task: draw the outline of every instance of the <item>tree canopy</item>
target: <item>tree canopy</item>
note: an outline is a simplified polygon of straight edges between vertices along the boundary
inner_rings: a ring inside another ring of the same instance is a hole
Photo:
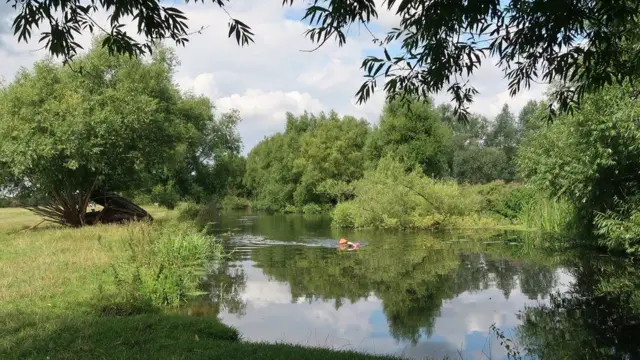
[[[573,110],[587,92],[597,90],[606,85],[633,79],[639,71],[637,60],[640,50],[634,43],[638,38],[640,3],[632,1],[588,0],[567,1],[563,0],[480,0],[471,2],[425,0],[388,0],[379,8],[374,0],[315,0],[308,4],[303,19],[312,26],[305,35],[320,47],[332,38],[342,46],[347,42],[347,32],[354,25],[366,26],[378,17],[379,11],[394,11],[400,20],[398,25],[379,38],[371,32],[383,56],[368,56],[362,64],[367,80],[357,92],[359,102],[367,101],[378,85],[379,78],[385,78],[384,88],[391,99],[404,94],[425,98],[446,88],[455,103],[455,113],[466,119],[469,105],[478,91],[465,80],[467,76],[474,73],[489,56],[494,57],[509,81],[508,88],[512,96],[539,79],[547,84],[557,80],[562,85],[555,88],[549,107],[551,116],[558,111]],[[50,53],[68,59],[73,57],[82,46],[74,39],[84,31],[106,33],[102,45],[112,53],[135,55],[151,52],[156,41],[169,39],[179,45],[186,45],[190,33],[187,16],[179,9],[171,6],[162,6],[158,0],[129,0],[116,2],[68,0],[54,1],[8,0],[17,12],[12,26],[19,41],[30,41],[35,28],[47,28],[39,40]],[[254,42],[254,35],[249,25],[230,17],[227,34],[243,46]],[[125,21],[132,17],[143,41],[134,40],[125,30]],[[99,10],[109,14],[109,27],[103,28],[92,18]],[[225,11],[230,1],[212,0]],[[283,7],[293,5],[297,0],[282,0]]]
[[[218,160],[218,154],[224,155],[222,149],[228,149],[227,153],[235,154],[239,153],[239,139],[234,131],[238,119],[237,114],[230,114],[231,118],[219,121],[214,117],[212,104],[208,98],[181,93],[173,81],[172,74],[177,60],[168,49],[158,48],[151,59],[110,56],[106,50],[96,45],[88,53],[73,60],[73,66],[82,65],[86,71],[78,73],[70,67],[57,65],[49,60],[40,61],[30,70],[22,70],[13,82],[0,90],[0,169],[3,187],[11,189],[15,195],[41,196],[52,200],[66,212],[76,214],[65,221],[84,224],[84,206],[92,193],[138,191],[175,181],[185,193],[197,183],[198,169],[208,169],[205,159]]]
[[[312,203],[316,204],[334,202],[349,196],[349,183],[362,177],[364,165],[364,147],[370,130],[369,125],[365,120],[358,120],[350,116],[340,117],[334,112],[316,115],[306,113],[297,117],[288,113],[285,133],[276,134],[260,142],[248,155],[245,183],[256,197],[257,207],[273,210],[280,210],[289,205],[302,206]]]

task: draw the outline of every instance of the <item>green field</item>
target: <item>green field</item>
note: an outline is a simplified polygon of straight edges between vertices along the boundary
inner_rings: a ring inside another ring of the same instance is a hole
[[[144,233],[144,227],[161,228],[175,218],[176,211],[171,212],[153,207],[146,207],[157,218],[153,225],[141,224],[122,226],[111,225],[71,229],[45,224],[29,229],[40,222],[39,218],[22,209],[0,209],[0,323],[0,359],[7,359],[224,359],[357,359],[382,358],[347,352],[338,352],[280,344],[261,344],[244,342],[238,331],[221,323],[214,317],[176,315],[175,307],[147,307],[143,304],[129,316],[116,316],[103,310],[112,305],[104,302],[112,298],[101,296],[100,289],[114,290],[112,276],[109,271],[111,265],[128,257],[127,242],[133,234]]]

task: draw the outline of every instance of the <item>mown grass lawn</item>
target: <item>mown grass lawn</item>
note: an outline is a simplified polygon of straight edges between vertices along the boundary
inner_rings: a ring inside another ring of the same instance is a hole
[[[155,308],[130,316],[109,316],[99,311],[98,287],[110,283],[109,268],[112,261],[127,255],[122,240],[126,235],[127,226],[99,226],[71,229],[45,224],[33,229],[22,231],[38,223],[39,218],[22,209],[0,209],[0,359],[381,359],[385,358],[349,352],[338,352],[280,344],[264,344],[244,342],[236,330],[221,323],[214,317],[195,317],[179,315],[169,309]],[[154,207],[146,207],[157,219],[152,226],[162,226],[174,213]]]

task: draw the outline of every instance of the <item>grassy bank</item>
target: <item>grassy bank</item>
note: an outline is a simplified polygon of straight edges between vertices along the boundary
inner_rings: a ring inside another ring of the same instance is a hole
[[[242,359],[325,359],[359,359],[375,358],[366,355],[293,346],[249,343],[241,341],[241,334],[212,317],[191,317],[177,314],[172,309],[184,301],[188,292],[195,290],[197,267],[210,260],[212,242],[198,232],[176,221],[177,213],[149,207],[157,221],[152,224],[139,224],[124,226],[100,226],[77,229],[68,229],[44,224],[34,229],[21,231],[38,223],[39,219],[27,212],[17,209],[0,209],[0,326],[0,359],[67,359],[90,358],[119,359],[204,359],[219,358]]]

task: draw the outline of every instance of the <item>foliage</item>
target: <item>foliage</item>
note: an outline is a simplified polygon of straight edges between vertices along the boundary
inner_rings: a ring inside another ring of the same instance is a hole
[[[156,306],[179,306],[185,302],[188,296],[196,293],[199,282],[199,272],[205,268],[208,261],[220,256],[220,245],[215,240],[197,231],[187,221],[158,229],[154,228],[149,225],[129,226],[127,236],[122,239],[129,251],[128,256],[112,264],[112,272],[114,289],[112,291],[100,289],[106,299],[101,299],[103,313],[114,315],[129,315],[132,307],[147,303]]]
[[[305,204],[302,208],[302,213],[307,214],[319,214],[323,212],[323,211],[322,207],[314,203],[308,203],[310,204]]]
[[[368,101],[375,89],[380,76],[386,78],[384,89],[391,99],[406,94],[425,98],[446,88],[456,103],[456,113],[466,118],[468,105],[478,91],[466,81],[490,55],[497,58],[499,67],[505,71],[510,95],[515,95],[540,76],[545,83],[558,79],[565,83],[552,94],[560,110],[572,110],[587,92],[600,89],[616,81],[620,83],[638,75],[635,60],[638,51],[634,42],[638,36],[640,5],[632,1],[514,1],[483,0],[470,5],[465,2],[450,2],[407,0],[389,0],[381,7],[397,14],[401,22],[380,39],[374,34],[374,41],[383,48],[384,57],[369,56],[362,63],[367,79],[357,93],[359,102]],[[99,29],[107,34],[102,44],[110,53],[141,54],[153,51],[152,43],[167,38],[182,46],[188,41],[188,20],[179,8],[162,6],[155,0],[134,0],[116,4],[106,3],[84,5],[78,0],[68,0],[58,3],[13,0],[13,8],[18,10],[12,28],[19,41],[30,41],[33,29],[42,27],[51,29],[42,33],[40,40],[51,54],[71,58],[80,46],[75,39],[80,33]],[[320,47],[333,37],[342,46],[347,42],[346,32],[354,23],[366,25],[378,17],[378,8],[375,1],[340,0],[336,1],[318,1],[308,4],[303,19],[311,24],[305,35]],[[235,36],[237,43],[243,46],[253,42],[253,33],[248,25],[231,17],[228,36]],[[123,21],[130,16],[138,20],[137,33],[142,36],[142,41],[136,40],[125,32]],[[97,28],[92,16],[103,9],[110,15],[110,29]],[[216,4],[224,9],[227,2],[216,0]],[[294,5],[296,0],[284,0],[283,5]]]
[[[596,227],[596,234],[600,236],[600,244],[612,249],[619,249],[628,253],[636,254],[640,252],[640,220],[640,205],[638,196],[636,195],[632,198],[628,198],[624,201],[617,199],[615,211],[609,210],[604,213],[597,213],[594,219]]]
[[[379,124],[374,130],[367,142],[366,152],[368,160],[374,164],[384,156],[391,155],[396,157],[409,167],[418,166],[426,174],[432,177],[440,178],[448,174],[448,160],[451,150],[451,131],[442,123],[440,113],[435,109],[430,101],[423,102],[412,101],[409,108],[404,107],[400,102],[396,101],[385,105],[382,111]]]
[[[333,200],[339,203],[353,198],[354,194],[354,190],[353,183],[349,183],[340,180],[328,179],[318,184],[315,191],[325,197]]]
[[[179,201],[180,197],[176,190],[173,181],[166,185],[157,185],[152,188],[150,197],[149,198],[152,202],[168,208],[168,209],[173,210]]]
[[[235,196],[231,195],[226,195],[222,200],[220,205],[224,210],[228,210],[245,209],[251,208],[251,203],[248,199]]]
[[[513,115],[510,111],[508,105],[505,104],[495,120],[493,126],[486,139],[486,146],[498,149],[504,154],[506,162],[506,168],[499,178],[509,181],[515,179],[515,164],[514,166],[516,148],[518,140],[517,124]]]
[[[366,121],[347,116],[340,119],[335,111],[327,115],[322,113],[317,116],[306,113],[298,117],[288,114],[285,132],[276,134],[260,142],[248,155],[246,173],[244,182],[254,197],[255,208],[273,211],[283,210],[287,205],[301,207],[309,203],[323,204],[334,203],[349,197],[349,183],[361,177],[364,165],[363,149],[370,128]]]
[[[544,101],[529,100],[521,110],[518,116],[517,123],[517,127],[519,140],[526,139],[529,135],[538,131],[545,125],[545,121],[543,120],[543,116],[546,106]]]
[[[511,176],[509,162],[505,154],[497,148],[491,147],[480,146],[473,144],[469,144],[455,151],[453,161],[453,177],[462,181],[478,184],[486,183]]]
[[[478,211],[481,205],[481,198],[472,192],[458,185],[455,181],[441,180],[435,180],[425,176],[419,168],[407,173],[403,164],[389,156],[381,159],[375,170],[367,171],[362,179],[355,183],[355,199],[350,202],[341,203],[335,208],[333,221],[334,225],[339,226],[398,228],[426,228],[459,224],[462,218]]]
[[[84,203],[70,204],[72,197],[84,199],[94,192],[144,192],[170,208],[179,196],[185,198],[195,187],[208,188],[216,171],[207,171],[206,160],[216,160],[217,148],[223,148],[233,154],[239,152],[239,138],[233,133],[238,120],[237,114],[225,115],[221,121],[214,118],[213,107],[207,98],[181,93],[171,78],[177,61],[168,49],[158,48],[151,60],[131,59],[125,56],[111,56],[97,44],[100,39],[96,39],[93,47],[87,54],[77,57],[70,66],[59,66],[48,60],[37,62],[33,69],[20,71],[14,82],[0,90],[0,158],[4,183],[19,196],[43,196],[54,200],[70,214],[78,214],[79,220],[69,223],[84,223]],[[75,66],[83,66],[84,72],[73,71]],[[208,182],[198,182],[204,175]],[[232,137],[226,141],[221,137]]]
[[[288,214],[298,213],[299,211],[299,210],[296,206],[289,204],[287,204],[282,210],[283,213]]]
[[[575,234],[572,228],[575,214],[575,209],[566,199],[554,199],[543,193],[536,196],[528,202],[524,203],[517,214],[517,219],[520,224],[527,228],[547,232],[551,232],[569,235]]]
[[[162,169],[162,164],[175,157],[172,150],[185,140],[182,127],[190,127],[206,119],[183,117],[175,108],[183,101],[171,81],[172,59],[166,51],[158,52],[150,63],[111,56],[97,48],[75,62],[90,67],[91,72],[81,75],[66,67],[60,67],[48,61],[37,62],[32,71],[23,70],[10,85],[0,92],[1,102],[0,133],[3,139],[0,149],[2,163],[14,177],[14,187],[23,192],[33,192],[53,195],[67,191],[90,192],[93,187],[120,190],[140,186],[145,174]],[[161,139],[165,146],[158,147],[151,144]]]
[[[473,186],[471,189],[479,194],[483,199],[483,204],[480,211],[495,213],[508,219],[515,220],[523,209],[525,207],[532,202],[537,195],[535,188],[528,186],[524,186],[514,183],[505,184],[504,181],[498,180],[482,185]]]
[[[580,223],[587,232],[591,230],[603,236],[610,234],[614,237],[605,241],[605,245],[613,249],[635,251],[638,238],[622,239],[610,226],[618,223],[604,220],[631,221],[634,211],[624,204],[634,205],[633,199],[637,196],[640,183],[640,176],[637,170],[640,165],[640,128],[636,125],[640,104],[636,101],[634,90],[629,86],[611,86],[598,93],[586,96],[580,112],[560,119],[551,126],[542,128],[525,141],[519,151],[519,164],[523,177],[528,179],[539,189],[550,192],[551,196],[565,198],[575,207]],[[583,237],[585,244],[594,245],[590,237]],[[598,213],[607,214],[595,221]],[[608,227],[608,231],[600,226]]]
[[[449,161],[451,175],[460,182],[468,182],[474,184],[482,184],[501,179],[507,181],[514,180],[515,171],[514,154],[521,135],[516,130],[517,125],[514,117],[505,103],[502,110],[493,121],[477,115],[471,115],[465,125],[456,121],[451,105],[439,105],[438,110],[441,114],[441,120],[452,130],[452,157]]]
[[[201,204],[197,204],[192,202],[187,202],[180,205],[177,210],[178,212],[178,219],[184,221],[188,221],[195,220],[203,210],[203,206]]]

